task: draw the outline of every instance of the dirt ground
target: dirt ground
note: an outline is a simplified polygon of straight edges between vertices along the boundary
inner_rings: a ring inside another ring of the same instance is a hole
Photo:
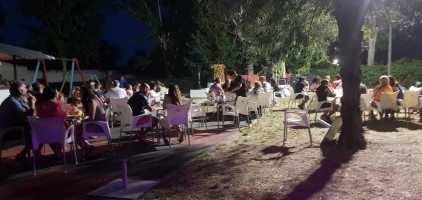
[[[251,128],[244,129],[226,140],[213,151],[187,164],[166,178],[154,189],[144,195],[142,199],[384,199],[422,199],[422,147],[422,127],[419,121],[419,116],[414,115],[409,119],[405,119],[403,114],[399,115],[399,120],[383,120],[364,122],[365,137],[368,143],[367,148],[359,151],[336,149],[332,147],[320,147],[320,143],[325,135],[327,128],[314,121],[314,114],[311,114],[312,124],[311,130],[314,144],[311,148],[307,129],[295,128],[288,128],[288,139],[283,147],[283,129],[282,122],[285,104],[279,102],[275,108],[271,116],[264,116]]]

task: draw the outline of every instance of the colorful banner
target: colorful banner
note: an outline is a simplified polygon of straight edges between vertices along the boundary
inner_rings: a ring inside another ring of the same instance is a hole
[[[224,64],[215,64],[213,65],[214,71],[214,79],[213,79],[214,81],[217,77],[221,79],[221,84],[224,84],[225,82]]]

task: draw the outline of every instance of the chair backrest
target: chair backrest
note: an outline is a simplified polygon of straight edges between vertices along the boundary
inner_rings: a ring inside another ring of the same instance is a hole
[[[398,109],[397,104],[397,98],[398,92],[395,92],[390,94],[386,93],[381,93],[380,104],[382,110],[389,109],[396,110]]]
[[[167,105],[166,103],[167,113],[167,119],[168,127],[171,127],[175,125],[179,125],[184,124],[187,128],[189,124],[189,110],[191,105],[190,103],[182,105],[175,105],[168,103]]]
[[[123,130],[127,131],[131,130],[133,118],[133,116],[131,108],[128,104],[122,104],[124,105],[119,105],[119,109],[121,113],[120,120],[121,118],[121,126],[123,129]]]
[[[27,118],[30,124],[32,131],[31,135],[32,139],[32,149],[37,150],[41,144],[61,143],[61,145],[65,145],[66,138],[67,138],[64,134],[64,130],[65,116],[57,116],[45,118],[36,118],[29,115]]]
[[[402,102],[401,100],[401,106],[408,108],[409,107],[418,108],[419,106],[419,97],[420,91],[406,91],[404,94],[404,98]]]
[[[268,108],[271,104],[271,97],[272,93],[260,93],[262,94],[258,94],[258,106],[268,106]]]
[[[83,138],[87,138],[93,136],[111,136],[111,133],[107,122],[103,121],[85,121],[87,122],[83,122]],[[89,130],[87,130],[87,125],[91,125],[89,124],[95,124],[101,127],[102,131],[100,132],[89,132]]]
[[[126,98],[116,99],[112,99],[111,97],[110,101],[110,105],[113,112],[123,112],[119,109],[122,108],[119,106],[123,105],[127,105],[128,99]]]
[[[212,101],[216,99],[215,96],[216,95],[212,92],[208,92],[210,93],[206,93],[207,97],[207,101],[208,100]]]
[[[152,127],[152,115],[150,114],[141,114],[143,115],[138,115],[133,117],[132,125],[132,129],[144,128],[148,127]]]
[[[237,114],[249,115],[247,114],[249,114],[248,105],[248,99],[247,97],[243,97],[239,96],[238,98],[237,96],[236,105]]]
[[[236,99],[236,94],[234,93],[229,92],[225,92],[224,95],[225,96],[227,100],[232,100]]]
[[[370,107],[371,109],[371,104],[370,104],[372,96],[371,94],[361,94],[360,99],[360,110],[364,111],[369,109]]]
[[[205,117],[206,115],[204,107],[199,104],[191,104],[190,111],[190,116],[191,118],[198,117]]]

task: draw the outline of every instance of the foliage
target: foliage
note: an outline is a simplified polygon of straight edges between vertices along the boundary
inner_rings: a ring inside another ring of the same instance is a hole
[[[186,42],[192,32],[192,23],[190,15],[192,11],[192,2],[184,0],[143,0],[139,1],[131,0],[122,0],[120,1],[113,1],[113,8],[118,8],[128,11],[137,19],[147,25],[148,29],[148,37],[156,41],[158,46],[153,49],[159,51],[164,69],[164,74],[168,77],[172,77],[176,75],[182,75],[186,76],[187,71],[179,67],[184,61],[183,56],[187,54]],[[136,62],[137,58],[132,61]]]
[[[393,62],[391,68],[391,73],[400,83],[402,85],[407,88],[415,84],[416,81],[421,81],[422,73],[420,69],[422,65],[422,60],[417,60],[404,59]],[[387,65],[375,65],[370,67],[363,65],[361,66],[362,74],[362,82],[369,87],[375,87],[377,83],[380,76],[387,74]],[[337,74],[339,74],[339,69],[314,69],[310,71],[323,77],[324,76],[329,75],[332,77]]]
[[[18,7],[25,15],[35,17],[41,22],[41,26],[33,26],[29,25],[26,27],[31,35],[30,40],[30,46],[46,53],[54,55],[55,57],[78,58],[81,63],[89,64],[96,63],[99,58],[99,51],[100,41],[103,31],[100,26],[103,22],[103,17],[98,12],[98,0],[87,1],[83,0],[63,0],[59,1],[41,0],[19,0]]]

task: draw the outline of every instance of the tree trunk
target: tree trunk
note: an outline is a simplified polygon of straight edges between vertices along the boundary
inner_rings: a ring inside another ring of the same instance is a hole
[[[362,122],[359,105],[360,105],[360,97],[359,88],[361,80],[360,59],[361,45],[363,34],[361,31],[363,24],[363,19],[366,13],[367,9],[363,8],[366,1],[364,0],[335,0],[335,14],[337,21],[339,30],[340,50],[341,59],[340,60],[341,69],[340,73],[342,78],[343,86],[343,96],[341,100],[342,105],[341,110],[341,115],[343,122],[338,145],[343,145],[347,147],[362,149],[366,147],[366,141],[363,135]]]
[[[367,66],[372,66],[374,63],[375,53],[375,49],[376,45],[377,37],[379,30],[378,26],[377,28],[377,23],[376,18],[375,16],[371,16],[369,17],[368,18],[369,28],[371,32],[371,37],[370,37],[368,42],[369,44],[368,56],[367,61]]]

